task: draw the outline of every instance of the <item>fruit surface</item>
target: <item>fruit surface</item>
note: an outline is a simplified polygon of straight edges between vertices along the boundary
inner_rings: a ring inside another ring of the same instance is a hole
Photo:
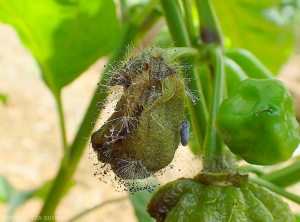
[[[224,142],[233,153],[240,156],[249,163],[261,165],[269,165],[284,161],[290,158],[299,144],[299,125],[295,117],[295,112],[292,97],[281,81],[274,79],[263,80],[259,79],[252,79],[250,78],[243,81],[240,85],[228,98],[224,100],[219,109],[214,124],[215,128]]]

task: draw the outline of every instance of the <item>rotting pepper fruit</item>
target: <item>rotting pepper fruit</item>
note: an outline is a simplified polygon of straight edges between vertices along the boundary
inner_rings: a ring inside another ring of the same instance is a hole
[[[116,85],[121,85],[124,89],[123,94],[116,106],[112,115],[99,130],[93,133],[91,138],[92,146],[98,157],[98,160],[106,164],[110,164],[112,169],[117,176],[122,179],[143,179],[148,177],[168,165],[172,160],[181,138],[187,135],[181,129],[185,117],[184,113],[185,105],[185,83],[178,73],[167,60],[163,53],[160,49],[154,47],[146,49],[136,56],[131,58],[116,74],[112,76],[108,84],[111,86]],[[187,143],[187,138],[182,138],[184,145]]]
[[[249,78],[241,82],[238,88],[225,99],[218,110],[214,124],[216,130],[224,142],[234,154],[241,156],[248,163],[260,165],[268,165],[282,162],[290,158],[299,144],[299,125],[296,120],[292,97],[282,82],[275,79],[253,79]]]
[[[282,199],[279,195],[265,188],[248,181],[247,175],[221,173],[217,174],[200,173],[193,179],[187,179],[185,178],[170,182],[156,191],[148,204],[147,211],[158,222],[177,222],[181,221],[206,222],[239,222],[244,221],[267,222],[294,222],[296,220],[289,207]]]

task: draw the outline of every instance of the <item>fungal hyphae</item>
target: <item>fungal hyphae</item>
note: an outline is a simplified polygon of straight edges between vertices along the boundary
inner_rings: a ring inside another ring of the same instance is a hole
[[[179,145],[180,141],[183,145],[187,145],[188,139],[189,122],[185,120],[185,98],[191,94],[191,91],[187,90],[186,83],[181,74],[184,70],[183,64],[172,61],[169,57],[165,49],[157,47],[148,47],[125,60],[118,65],[114,64],[108,70],[107,84],[101,87],[106,89],[113,95],[117,95],[117,102],[111,115],[101,128],[92,134],[91,141],[93,149],[97,155],[97,159],[106,166],[110,166],[116,177],[124,181],[131,180],[144,179],[152,176],[170,164]],[[105,106],[101,103],[102,108]]]

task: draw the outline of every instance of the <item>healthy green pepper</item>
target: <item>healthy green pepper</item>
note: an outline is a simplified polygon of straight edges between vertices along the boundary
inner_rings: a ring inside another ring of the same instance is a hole
[[[262,80],[249,78],[243,81],[237,89],[226,99],[222,103],[217,113],[214,125],[216,130],[225,143],[233,153],[240,156],[249,163],[253,164],[264,165],[275,164],[289,159],[299,144],[299,125],[295,117],[295,112],[292,97],[282,82],[275,79]]]
[[[159,222],[191,221],[195,222],[199,221],[204,222],[208,221],[221,222],[239,222],[244,221],[267,222],[283,222],[287,221],[292,222],[296,221],[288,205],[283,201],[281,197],[265,188],[259,186],[248,181],[248,177],[237,174],[209,174],[201,173],[193,179],[180,179],[171,182],[162,187],[155,192],[150,201],[147,208],[148,213]]]

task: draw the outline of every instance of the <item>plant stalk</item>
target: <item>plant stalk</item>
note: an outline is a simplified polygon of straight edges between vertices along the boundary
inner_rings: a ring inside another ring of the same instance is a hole
[[[211,43],[217,44],[223,47],[222,35],[220,26],[217,17],[209,0],[196,0],[196,4],[197,6],[200,23],[200,35],[202,39],[203,42],[207,44],[213,44]]]
[[[277,170],[261,176],[260,178],[268,181],[281,187],[287,187],[292,185],[300,181],[300,177],[294,175],[300,175],[300,160],[297,161],[288,166],[283,168],[284,169]]]
[[[211,59],[212,63],[213,62],[212,66],[214,79],[213,82],[213,89],[212,100],[211,105],[209,111],[209,116],[207,128],[207,132],[204,143],[204,150],[203,163],[204,171],[209,172],[215,172],[226,171],[226,167],[223,149],[223,144],[221,139],[215,130],[213,126],[216,115],[220,105],[223,99],[224,87],[225,83],[224,62],[224,58],[221,47],[212,47],[209,52]]]
[[[46,198],[43,206],[39,215],[41,217],[54,215],[56,208],[66,191],[66,188],[73,175],[86,146],[93,129],[92,126],[93,119],[99,116],[101,111],[96,105],[98,101],[102,101],[107,96],[104,94],[98,94],[98,88],[96,88],[93,95],[88,108],[83,119],[72,144],[70,147],[69,159],[63,158],[60,168],[52,186]],[[129,20],[124,26],[121,32],[120,39],[108,62],[113,62],[121,57],[123,52],[119,49],[124,47],[134,40],[139,32],[144,21],[147,16],[153,9],[156,4],[157,0],[152,0],[140,13],[136,15],[134,19]],[[105,84],[104,78],[102,78],[100,83]],[[55,221],[53,218],[52,220],[49,221]]]
[[[181,47],[191,47],[190,37],[189,36],[177,1],[171,0],[160,0],[164,13],[167,24],[171,35],[174,40],[176,40],[176,46]],[[191,100],[187,100],[187,105],[189,112],[189,116],[196,140],[196,149],[192,150],[199,150],[203,147],[203,143],[206,131],[207,121],[208,117],[206,103],[204,98],[203,93],[199,93],[198,95],[200,99],[198,103],[194,105]],[[188,78],[194,79],[194,81],[191,81],[190,86],[193,90],[198,90],[196,91],[202,92],[202,86],[196,69],[187,70]],[[190,58],[184,60],[189,64],[193,64],[194,60]]]
[[[66,135],[65,118],[64,119],[63,107],[61,97],[61,93],[57,93],[59,94],[55,96],[56,98],[57,106],[59,117],[61,133],[62,143],[63,148],[64,152],[64,158],[68,158],[69,157],[67,140]]]
[[[250,178],[251,181],[261,186],[263,186],[276,193],[286,198],[291,200],[296,203],[300,204],[300,197],[291,193],[288,192],[283,189],[283,188],[276,185],[270,182],[263,179],[257,178]]]
[[[188,33],[189,39],[192,45],[195,46],[196,46],[197,42],[197,37],[195,33],[195,30],[193,22],[192,10],[191,1],[189,0],[183,0],[181,1],[184,9],[184,18],[186,28]]]

